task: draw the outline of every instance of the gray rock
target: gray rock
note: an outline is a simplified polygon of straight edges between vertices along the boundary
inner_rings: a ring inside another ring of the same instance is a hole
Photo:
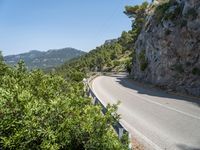
[[[137,40],[135,44],[136,58],[133,62],[132,73],[131,73],[134,78],[143,81],[149,82],[159,86],[168,88],[168,90],[175,90],[179,92],[193,95],[200,96],[200,36],[200,0],[177,0],[178,4],[176,5],[181,5],[183,9],[181,13],[177,15],[179,19],[171,20],[163,20],[157,25],[154,17],[148,17],[148,27],[144,27]],[[145,50],[145,57],[148,63],[147,67],[143,72],[140,66],[141,66],[139,58],[140,53]],[[191,9],[198,14],[187,14],[190,9]],[[175,10],[174,4],[169,10],[171,11]],[[194,15],[191,20],[190,15]],[[181,23],[186,21],[186,24]]]

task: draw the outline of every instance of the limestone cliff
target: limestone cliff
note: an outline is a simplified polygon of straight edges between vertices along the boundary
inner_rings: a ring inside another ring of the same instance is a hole
[[[200,28],[200,0],[171,0],[162,4],[158,1],[151,6],[148,13],[145,24],[135,44],[135,54],[133,60],[132,76],[136,79],[152,83],[156,85],[191,95],[200,96]]]

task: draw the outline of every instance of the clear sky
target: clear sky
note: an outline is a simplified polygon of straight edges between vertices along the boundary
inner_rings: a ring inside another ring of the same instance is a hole
[[[0,0],[0,49],[3,53],[3,55],[17,54],[31,50],[43,50],[62,48],[67,47],[71,47],[86,51],[88,51],[104,43],[105,40],[119,37],[123,30],[129,30],[131,27],[131,20],[123,14],[124,6],[127,5],[134,5],[144,2],[141,0]]]

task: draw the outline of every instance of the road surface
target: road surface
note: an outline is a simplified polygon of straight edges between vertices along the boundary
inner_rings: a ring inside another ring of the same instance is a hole
[[[92,89],[95,94],[101,101],[105,106],[109,103],[114,104],[121,100],[121,104],[119,106],[118,113],[122,116],[120,121],[127,129],[132,135],[132,136],[137,138],[147,149],[170,150],[200,150],[200,100],[196,99],[182,97],[168,94],[160,90],[153,88],[141,86],[141,85],[127,78],[123,75],[116,75],[112,76],[100,76],[96,78],[92,81]]]

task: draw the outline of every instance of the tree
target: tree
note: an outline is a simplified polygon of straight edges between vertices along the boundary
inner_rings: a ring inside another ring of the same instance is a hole
[[[1,50],[0,53],[0,61],[3,61],[3,56]]]
[[[143,25],[145,21],[145,17],[147,16],[147,12],[146,11],[148,6],[148,2],[144,2],[144,3],[141,4],[143,5],[130,6],[126,6],[125,9],[124,13],[130,18],[134,19],[133,20],[132,28],[135,29],[139,30],[137,31],[140,32]]]

